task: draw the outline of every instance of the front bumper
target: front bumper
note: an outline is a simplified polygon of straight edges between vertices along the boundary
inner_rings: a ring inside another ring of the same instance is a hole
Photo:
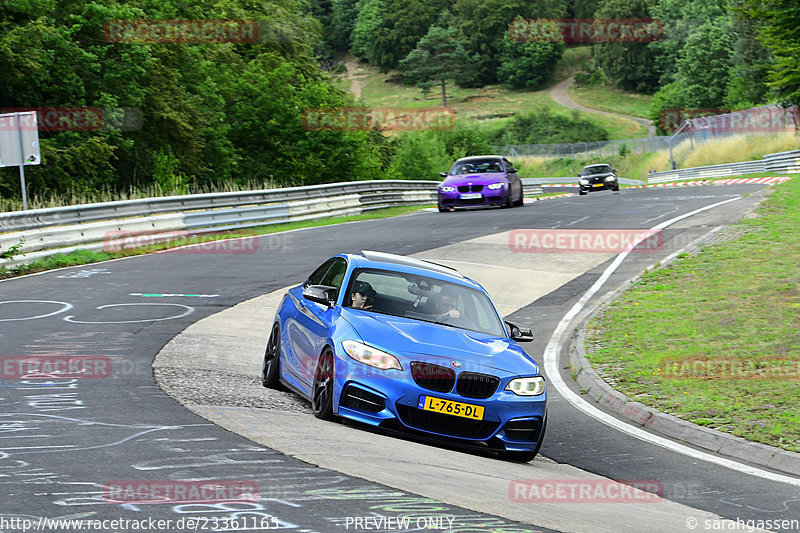
[[[416,382],[399,379],[363,379],[363,372],[359,371],[360,376],[341,376],[341,382],[337,384],[334,400],[340,416],[375,426],[404,431],[436,440],[456,441],[464,445],[480,444],[484,447],[514,451],[533,451],[537,449],[546,417],[546,393],[533,397],[522,397],[503,389],[511,378],[501,378],[501,383],[491,397],[484,399],[465,397],[455,392],[438,392],[419,386]],[[428,396],[483,407],[484,413],[482,421],[419,409],[420,396]]]
[[[579,184],[579,189],[584,192],[596,191],[607,190],[614,190],[618,189],[618,181],[615,180],[607,182],[603,180],[596,182],[591,181],[587,184]]]
[[[438,202],[440,206],[452,208],[459,207],[485,206],[496,205],[503,205],[507,202],[508,188],[504,187],[500,189],[490,190],[484,187],[481,192],[469,192],[465,193],[455,192],[438,192]]]

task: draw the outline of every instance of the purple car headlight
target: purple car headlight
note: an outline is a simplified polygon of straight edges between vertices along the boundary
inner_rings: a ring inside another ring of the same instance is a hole
[[[495,190],[500,189],[506,184],[502,182],[497,182],[499,183],[493,183],[488,185],[487,188],[490,190]]]
[[[451,186],[442,186],[439,188],[441,192],[453,192],[455,191],[455,187]]]

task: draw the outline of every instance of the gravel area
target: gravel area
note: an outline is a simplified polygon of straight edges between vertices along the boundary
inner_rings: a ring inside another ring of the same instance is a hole
[[[292,392],[267,389],[262,386],[259,378],[217,371],[201,370],[188,370],[172,368],[156,368],[154,372],[155,381],[161,389],[180,403],[187,406],[198,405],[205,405],[231,407],[247,407],[279,410],[285,412],[294,412],[311,413],[310,404]]]

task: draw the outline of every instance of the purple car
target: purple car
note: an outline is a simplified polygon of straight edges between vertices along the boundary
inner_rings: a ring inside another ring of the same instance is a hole
[[[441,213],[461,207],[483,206],[494,205],[506,207],[523,206],[522,184],[516,170],[508,160],[501,156],[488,155],[468,157],[457,160],[449,171],[439,174],[445,179],[438,188],[438,208]]]

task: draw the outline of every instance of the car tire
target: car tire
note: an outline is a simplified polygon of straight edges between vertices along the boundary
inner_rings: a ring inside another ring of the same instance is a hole
[[[587,195],[587,191],[581,190],[579,190],[579,195],[584,196],[582,195]]]
[[[266,347],[264,359],[262,366],[262,375],[261,380],[264,387],[272,389],[281,389],[280,382],[280,327],[277,322],[274,326]]]
[[[523,193],[521,188],[520,191],[519,199],[512,204],[516,207],[520,207],[524,206],[524,198]]]
[[[334,419],[333,406],[334,359],[333,351],[329,348],[326,348],[321,355],[315,373],[312,389],[312,411],[315,417],[322,420],[330,420]]]
[[[505,451],[499,452],[500,457],[505,460],[525,463],[529,462],[537,456],[545,435],[547,426],[547,419],[545,418],[544,424],[540,433],[538,443],[534,451],[528,452]]]
[[[438,210],[440,213],[445,212],[449,212],[450,210],[449,208],[445,207],[440,204],[438,204]]]
[[[507,194],[506,200],[505,201],[502,205],[503,208],[512,208],[514,205],[514,201],[512,200],[510,190]]]

